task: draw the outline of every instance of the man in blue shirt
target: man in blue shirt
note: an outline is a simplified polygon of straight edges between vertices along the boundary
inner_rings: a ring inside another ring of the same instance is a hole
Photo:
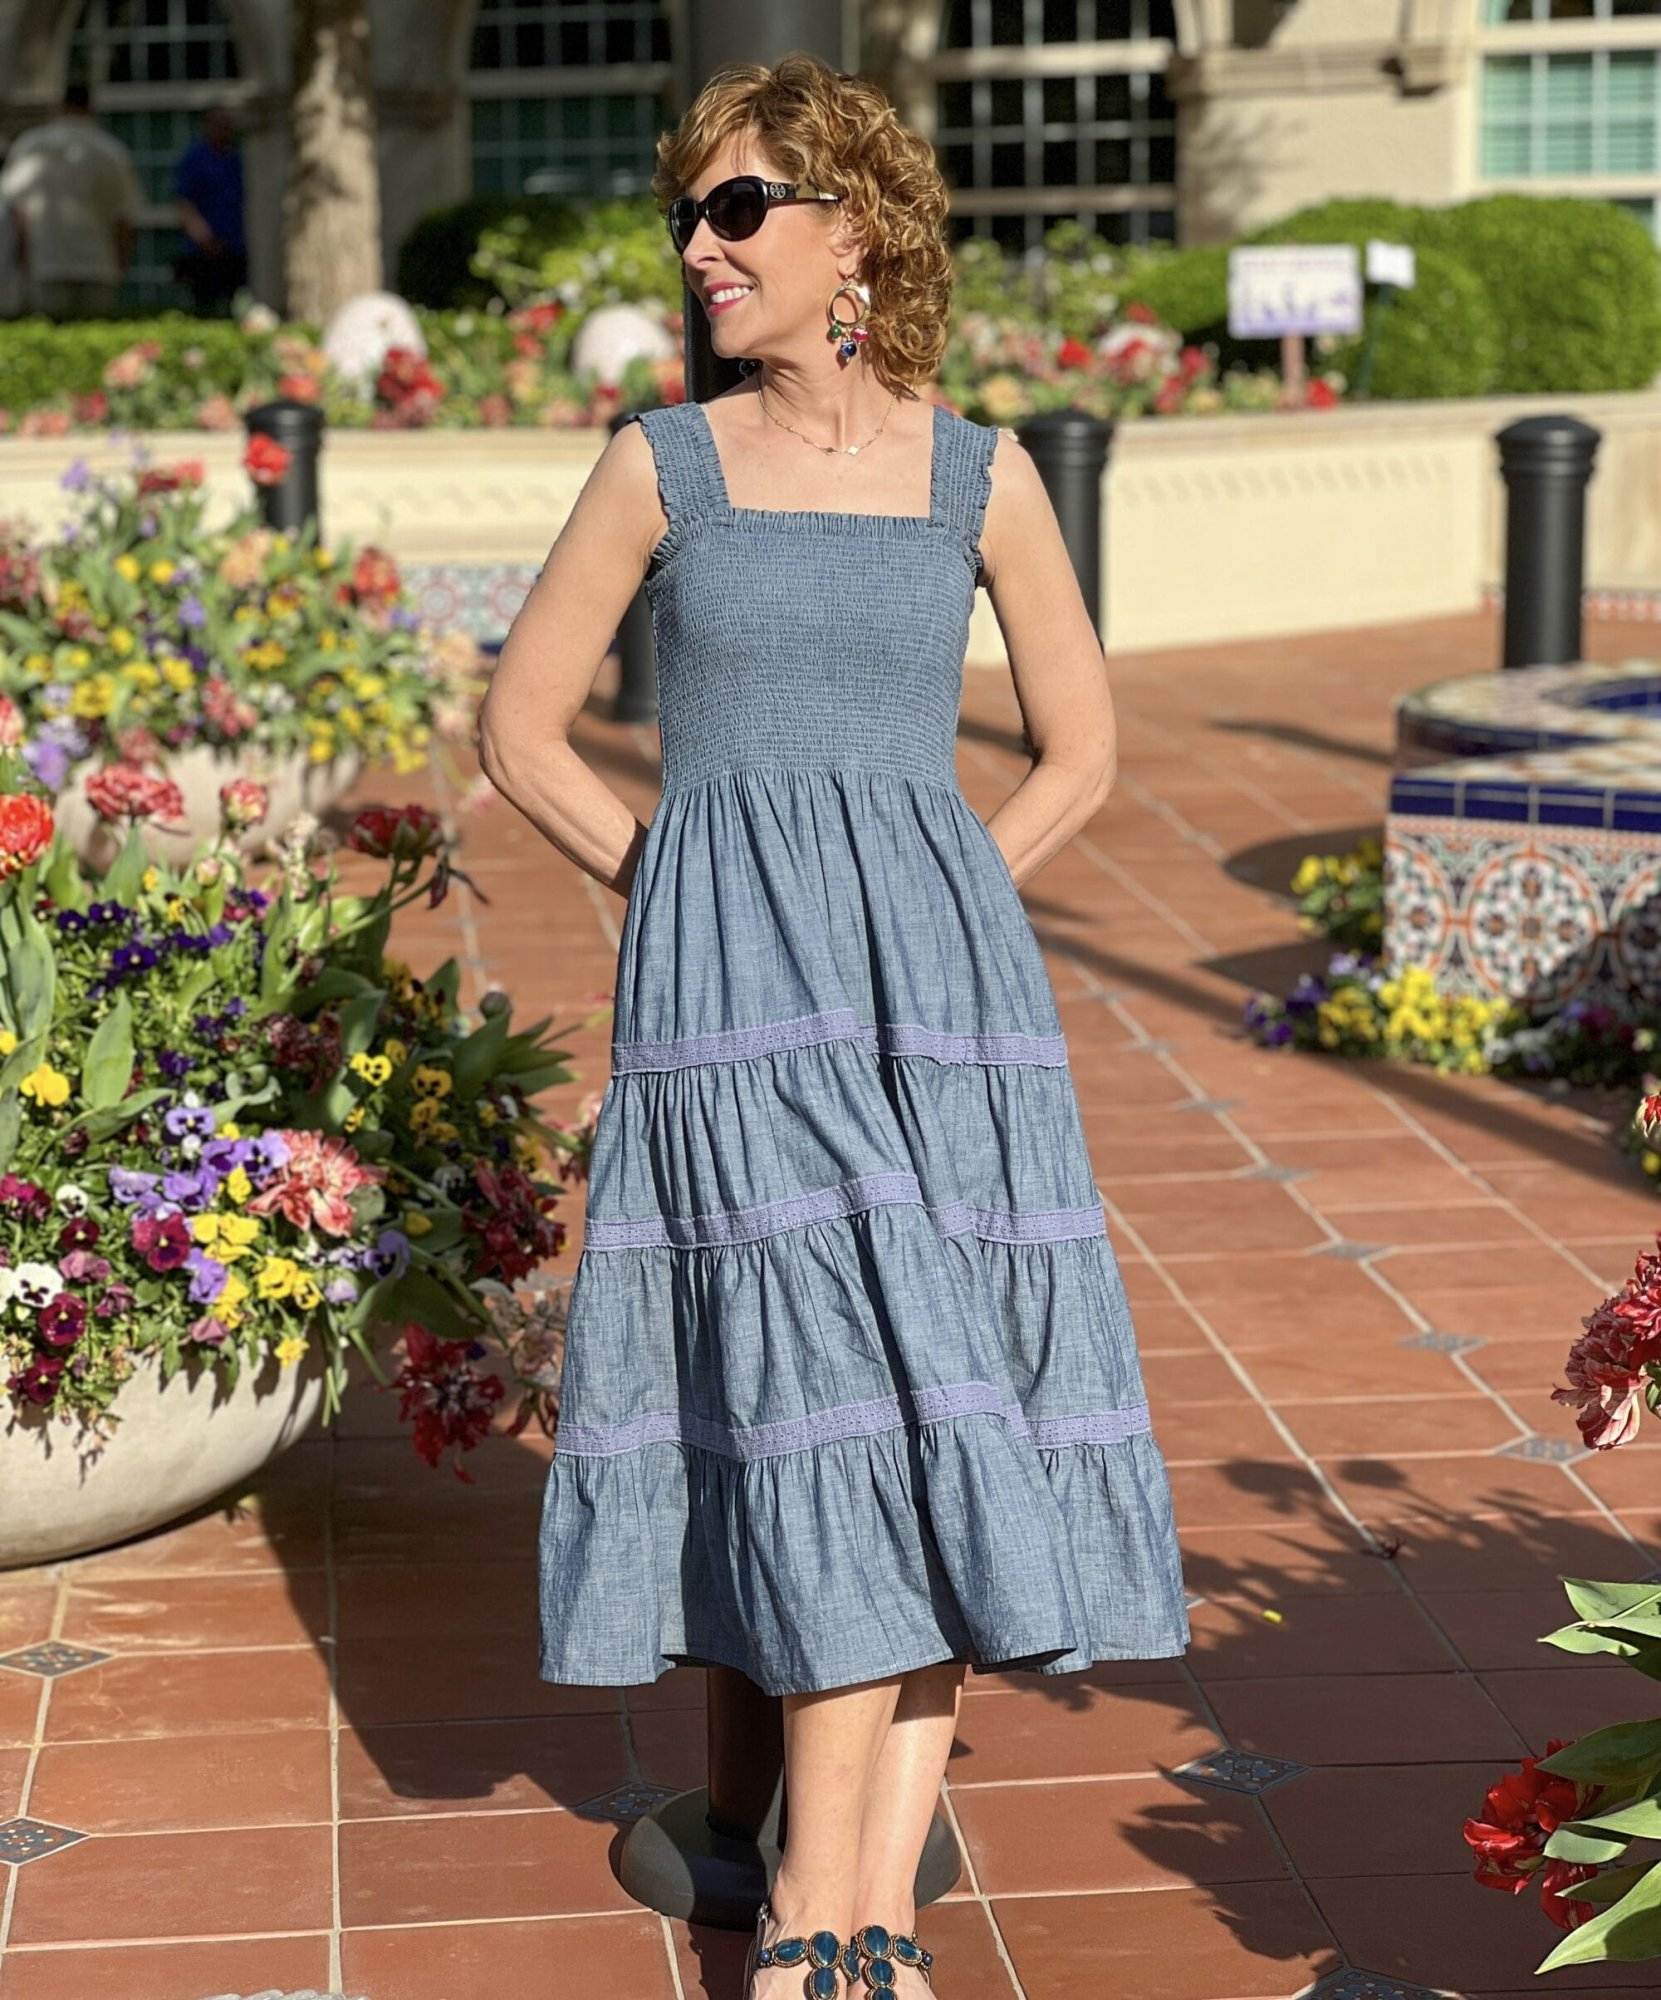
[[[174,268],[176,277],[189,288],[197,315],[214,316],[228,312],[234,294],[247,280],[243,167],[233,116],[228,107],[214,106],[205,111],[200,134],[180,156],[174,178],[180,221],[186,241]]]

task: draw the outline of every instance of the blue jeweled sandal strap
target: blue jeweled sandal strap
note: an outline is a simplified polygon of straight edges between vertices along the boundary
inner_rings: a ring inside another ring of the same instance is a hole
[[[843,1954],[842,1940],[833,1931],[819,1930],[809,1936],[792,1936],[758,1948],[755,1961],[757,1969],[775,1965],[788,1967],[800,1965],[806,1967],[803,1991],[808,2000],[840,2000],[838,1970]]]
[[[849,1981],[862,1976],[870,1995],[887,1997],[894,1989],[896,1963],[918,1968],[931,1988],[933,1954],[921,1946],[914,1934],[893,1934],[881,1925],[872,1924],[856,1929],[843,1954],[843,1969]]]

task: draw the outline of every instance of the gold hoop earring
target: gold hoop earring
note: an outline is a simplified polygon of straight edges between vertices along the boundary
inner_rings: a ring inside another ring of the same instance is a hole
[[[863,322],[870,305],[871,295],[869,288],[860,280],[852,280],[839,286],[829,299],[827,309],[829,324],[828,339],[837,345],[839,358],[845,362],[857,355],[860,346],[870,338],[869,330]],[[837,312],[838,301],[844,298],[853,299],[856,309],[851,318],[845,321]]]

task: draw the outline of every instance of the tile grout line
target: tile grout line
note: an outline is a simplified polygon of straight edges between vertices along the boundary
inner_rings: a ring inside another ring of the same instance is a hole
[[[339,1672],[340,1658],[339,1576],[335,1558],[334,1490],[335,1486],[335,1441],[331,1438],[329,1478],[323,1524],[323,1572],[325,1580],[325,1610],[328,1687],[327,1717],[330,1800],[330,1910],[328,1954],[330,1987],[333,1992],[343,1992],[342,1893]]]
[[[17,1816],[27,1817],[40,1755],[46,1745],[46,1735],[54,1676],[43,1676],[37,1700],[35,1720],[18,1801]],[[70,1589],[69,1572],[60,1563],[52,1566],[55,1571],[55,1593],[48,1635],[48,1641],[60,1641],[67,1617]],[[4,1896],[0,1900],[0,1956],[8,1947],[21,1869],[19,1864],[8,1864]]]
[[[958,1819],[950,1781],[943,1776],[941,1783],[940,1797],[946,1811],[968,1875],[973,1900],[979,1905],[993,1937],[997,1953],[1009,1980],[1016,2000],[1028,2000],[1024,1985],[1017,1972],[1000,1924],[989,1899],[982,1889],[973,1855]]]

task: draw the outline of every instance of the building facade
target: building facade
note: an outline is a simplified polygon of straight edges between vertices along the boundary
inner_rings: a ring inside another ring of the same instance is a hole
[[[1628,205],[1661,234],[1661,0],[844,0],[842,62],[881,82],[909,122],[932,137],[953,192],[953,229],[1033,250],[1053,221],[1070,216],[1114,243],[1219,242],[1313,200],[1352,193],[1440,203],[1503,187],[1578,194]],[[420,215],[473,193],[631,194],[647,186],[656,134],[688,101],[688,12],[712,0],[370,0],[387,266]],[[279,306],[289,27],[287,0],[0,0],[0,145],[48,112],[71,77],[89,81],[99,117],[133,149],[150,199],[131,291],[152,304],[173,301],[172,168],[204,106],[225,101],[238,108],[245,136],[252,286]]]

